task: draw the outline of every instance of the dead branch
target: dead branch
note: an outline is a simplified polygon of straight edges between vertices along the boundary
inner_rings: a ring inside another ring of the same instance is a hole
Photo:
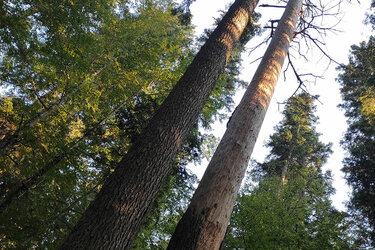
[[[274,5],[266,4],[262,4],[258,6],[261,7],[265,7],[280,8],[286,8],[286,6]]]
[[[287,56],[288,60],[288,64],[287,68],[288,68],[290,64],[290,68],[291,67],[293,72],[296,77],[299,84],[297,88],[292,95],[293,96],[295,96],[297,94],[298,90],[300,90],[308,94],[322,104],[324,104],[315,96],[310,94],[306,89],[305,81],[300,77],[305,76],[313,76],[315,79],[320,78],[322,79],[324,77],[320,76],[317,76],[311,73],[301,74],[298,73],[290,57],[290,55],[288,52]],[[285,76],[285,70],[284,72],[284,78]]]

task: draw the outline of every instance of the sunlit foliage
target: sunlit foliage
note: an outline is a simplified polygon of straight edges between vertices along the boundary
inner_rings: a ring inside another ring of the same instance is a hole
[[[349,207],[352,212],[356,217],[360,213],[363,218],[363,224],[369,223],[369,227],[362,229],[366,231],[362,237],[366,238],[370,233],[373,246],[375,241],[375,122],[375,111],[374,107],[375,99],[375,40],[372,36],[368,42],[363,42],[358,46],[352,46],[351,54],[349,64],[341,67],[341,72],[339,79],[342,87],[341,90],[344,102],[340,105],[345,111],[348,121],[349,127],[341,144],[349,154],[344,160],[344,172],[348,183],[352,188],[352,195]]]

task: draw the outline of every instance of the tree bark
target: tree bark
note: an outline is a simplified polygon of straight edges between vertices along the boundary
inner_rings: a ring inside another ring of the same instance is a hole
[[[257,0],[236,0],[213,33],[198,53],[181,78],[127,154],[118,165],[114,172],[108,179],[95,199],[90,205],[60,249],[129,249],[137,234],[148,210],[157,196],[163,182],[171,171],[178,153],[185,139],[195,123],[199,115],[228,59],[235,44],[239,39],[257,3]]]
[[[211,160],[186,212],[180,221],[169,243],[168,249],[218,249],[223,238],[228,224],[235,200],[247,167],[249,158],[253,149],[275,87],[281,69],[291,41],[293,37],[297,21],[302,5],[302,0],[289,0],[285,11],[280,21],[273,38],[241,102],[234,113],[226,131]]]
[[[277,189],[276,193],[278,197],[280,196],[282,187],[287,183],[286,175],[288,171],[289,164],[291,159],[293,148],[294,148],[292,143],[291,150],[289,152],[284,164],[281,170],[280,179],[280,184]]]

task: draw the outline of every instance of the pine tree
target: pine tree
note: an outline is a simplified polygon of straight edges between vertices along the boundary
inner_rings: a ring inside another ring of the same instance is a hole
[[[188,139],[188,143],[179,154],[178,161],[177,173],[172,174],[162,189],[161,193],[154,203],[153,207],[141,229],[132,248],[136,249],[157,248],[166,248],[177,224],[186,209],[195,190],[194,184],[197,182],[196,176],[191,174],[186,165],[192,161],[200,163],[200,159],[204,157],[207,158],[212,157],[210,148],[216,143],[216,138],[212,135],[201,135],[196,125]],[[199,123],[204,128],[210,125],[211,118],[210,117],[214,115],[220,119],[225,115],[218,113],[218,110],[226,109],[227,111],[231,110],[233,102],[230,97],[234,93],[233,89],[245,86],[246,83],[238,79],[239,72],[239,68],[241,61],[241,54],[247,42],[254,33],[255,25],[248,25],[244,31],[226,66],[225,72],[221,75],[205,107],[200,116]],[[203,44],[207,39],[214,29],[206,29],[203,35],[198,40]],[[220,18],[217,18],[214,25],[219,23]],[[200,141],[204,144],[205,149],[201,146]],[[254,16],[254,22],[258,16]],[[193,136],[197,133],[200,136]],[[221,97],[219,98],[221,92]]]
[[[230,249],[244,248],[265,249],[346,249],[350,247],[344,220],[346,214],[338,211],[331,205],[330,196],[334,191],[331,185],[332,178],[329,172],[323,173],[321,169],[331,152],[330,146],[319,141],[319,135],[315,130],[314,125],[318,119],[313,115],[315,108],[312,104],[313,98],[306,94],[301,94],[289,99],[284,110],[284,119],[277,127],[267,146],[271,148],[270,152],[265,163],[256,165],[237,200],[232,216],[225,243],[225,248]]]

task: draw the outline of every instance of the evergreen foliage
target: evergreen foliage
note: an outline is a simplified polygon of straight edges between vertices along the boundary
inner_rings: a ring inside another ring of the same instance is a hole
[[[363,227],[363,232],[362,239],[367,245],[371,243],[366,240],[368,233],[372,242],[372,246],[375,247],[375,147],[375,70],[375,38],[372,36],[368,42],[362,42],[359,46],[353,45],[352,49],[349,64],[341,67],[340,68],[342,72],[338,78],[342,86],[341,91],[344,103],[340,105],[345,111],[348,121],[349,127],[342,142],[343,147],[349,154],[344,160],[344,165],[343,169],[348,183],[352,188],[352,195],[349,207],[354,217],[361,218],[362,224],[367,226]]]
[[[332,206],[329,198],[334,191],[331,185],[332,178],[330,172],[323,173],[321,169],[331,152],[330,146],[319,141],[319,135],[315,130],[314,124],[318,121],[314,114],[313,98],[306,94],[301,94],[289,99],[284,110],[284,119],[276,128],[276,132],[272,135],[267,146],[271,148],[270,153],[264,163],[256,163],[255,168],[250,174],[243,189],[238,197],[232,216],[224,245],[226,249],[346,249],[350,246],[346,231],[347,224],[344,220],[347,214],[338,211]]]

